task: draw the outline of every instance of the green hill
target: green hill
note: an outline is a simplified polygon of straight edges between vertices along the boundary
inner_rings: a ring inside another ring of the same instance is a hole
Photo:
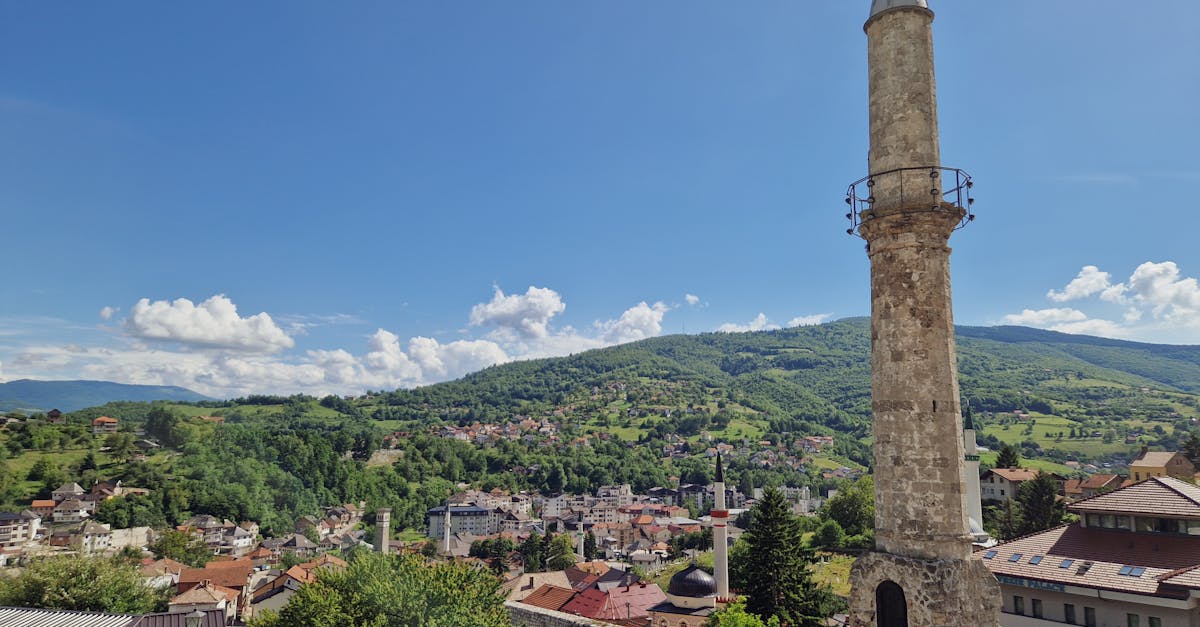
[[[666,336],[566,357],[511,363],[486,369],[452,382],[379,395],[360,403],[362,410],[376,418],[407,421],[502,422],[515,414],[536,415],[556,409],[586,428],[613,432],[628,440],[675,432],[689,436],[704,430],[720,437],[726,425],[740,425],[742,434],[839,434],[841,453],[864,463],[870,420],[869,319],[852,318],[821,325],[765,332]],[[1200,413],[1200,347],[1156,345],[1073,335],[1020,327],[958,327],[957,332],[961,390],[964,403],[998,441],[1033,442],[1045,452],[1059,451],[1063,457],[1094,457],[1122,453],[1143,443],[1170,446]],[[1025,420],[1055,429],[1011,430]],[[686,412],[689,407],[709,410],[701,415]]]

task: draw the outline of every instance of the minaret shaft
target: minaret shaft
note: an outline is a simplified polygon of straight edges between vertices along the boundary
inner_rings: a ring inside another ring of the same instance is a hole
[[[924,0],[876,0],[866,26],[870,72],[870,151],[865,206],[856,192],[847,198],[858,218],[857,233],[866,240],[871,267],[871,351],[876,550],[858,557],[851,571],[850,626],[904,627],[997,626],[1000,588],[984,564],[972,558],[951,297],[949,237],[967,214],[962,205],[943,200],[931,23],[934,17]],[[962,190],[956,174],[954,191]]]
[[[714,575],[717,585],[717,597],[719,601],[730,598],[729,585],[727,528],[728,520],[728,511],[726,507],[726,496],[721,457],[718,453],[716,475],[714,483],[714,507],[710,514],[712,526],[714,566]]]

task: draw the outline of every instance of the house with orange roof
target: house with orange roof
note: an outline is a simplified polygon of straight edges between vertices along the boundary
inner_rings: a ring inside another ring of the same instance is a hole
[[[573,589],[544,584],[528,596],[519,602],[524,604],[555,611],[560,611],[562,607],[570,601],[576,593]]]
[[[1021,468],[994,468],[986,471],[980,476],[981,498],[985,501],[992,501],[1002,503],[1015,497],[1020,484],[1037,478],[1039,471],[1035,469]]]
[[[169,601],[169,610],[173,613],[187,613],[195,611],[205,611],[215,609],[226,610],[226,623],[230,622],[238,616],[239,591],[229,588],[214,584],[208,580],[204,580],[194,587],[185,592],[178,594]]]
[[[1137,625],[1141,627],[1159,627],[1200,624],[1200,488],[1172,477],[1153,477],[1067,505],[1069,511],[1081,519],[1077,522],[1026,536],[974,553],[999,579],[1002,595],[1001,627],[1066,624],[1089,625]]]
[[[119,422],[117,419],[106,416],[95,417],[92,422],[93,435],[104,435],[116,433],[118,430]]]

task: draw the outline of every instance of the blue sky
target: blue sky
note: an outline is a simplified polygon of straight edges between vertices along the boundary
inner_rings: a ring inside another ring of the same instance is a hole
[[[546,2],[3,3],[0,8],[0,211],[4,217],[4,281],[0,293],[0,378],[85,378],[182,385],[218,396],[260,392],[350,393],[440,381],[497,361],[572,352],[659,334],[784,326],[868,314],[867,262],[861,241],[845,235],[843,191],[866,171],[866,0],[730,3],[695,1]],[[1200,344],[1200,273],[1195,192],[1200,185],[1200,4],[1179,0],[1146,3],[1049,1],[957,2],[933,1],[943,161],[975,175],[978,221],[952,238],[956,321],[964,325],[1018,324],[1157,342]]]

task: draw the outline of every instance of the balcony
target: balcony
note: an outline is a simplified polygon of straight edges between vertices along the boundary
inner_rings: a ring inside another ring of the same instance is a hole
[[[974,184],[971,176],[961,169],[936,166],[921,166],[895,169],[871,174],[850,184],[846,193],[845,202],[851,210],[844,216],[851,222],[846,234],[855,235],[863,222],[877,217],[877,213],[903,213],[957,210],[962,211],[962,219],[957,228],[962,228],[976,217],[970,210],[975,200],[970,193]]]

